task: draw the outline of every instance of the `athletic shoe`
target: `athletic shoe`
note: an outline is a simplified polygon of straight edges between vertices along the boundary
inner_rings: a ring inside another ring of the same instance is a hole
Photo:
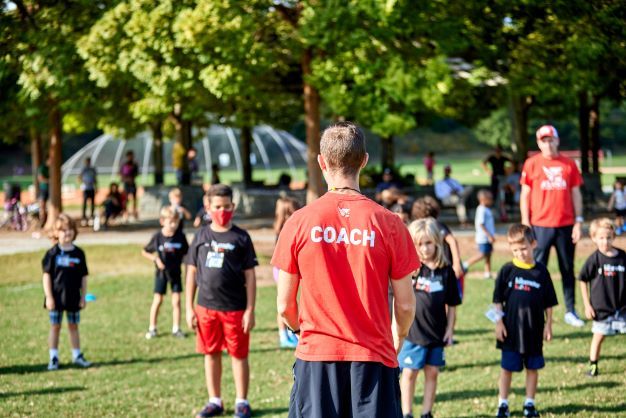
[[[506,418],[510,417],[510,414],[508,404],[504,403],[499,406],[496,414],[496,418]]]
[[[54,357],[49,361],[47,369],[50,371],[58,370],[59,368],[59,361],[57,357]]]
[[[587,372],[586,373],[587,376],[590,377],[594,377],[598,376],[599,373],[597,364],[589,364],[589,367]]]
[[[484,279],[488,280],[492,278],[492,276],[490,272],[484,272],[483,277]]]
[[[88,361],[84,358],[83,354],[81,353],[78,357],[73,360],[73,363],[78,366],[83,368],[87,368],[92,366],[92,363]]]
[[[523,408],[523,416],[526,417],[540,417],[540,415],[533,404],[525,404]]]
[[[249,404],[247,403],[240,402],[235,405],[235,409],[234,416],[236,418],[250,418],[252,414],[251,409]]]
[[[178,329],[178,330],[172,333],[172,336],[176,338],[186,338],[186,334],[180,329]]]
[[[148,339],[152,339],[157,337],[157,330],[155,329],[151,330],[150,330],[145,334],[145,338]]]
[[[433,414],[432,416],[431,412],[428,412],[424,414],[421,414],[420,418],[433,418]]]
[[[195,417],[198,418],[205,418],[222,415],[224,411],[223,407],[214,403],[208,402],[201,411],[198,412]]]
[[[584,326],[585,322],[579,318],[577,314],[573,311],[569,312],[567,312],[564,317],[564,320],[566,324],[579,328]]]
[[[414,418],[413,414],[405,414],[404,413],[403,418]]]

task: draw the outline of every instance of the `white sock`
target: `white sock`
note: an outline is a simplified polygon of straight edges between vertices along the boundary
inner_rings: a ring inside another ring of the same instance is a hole
[[[525,400],[524,405],[534,405],[534,399],[532,398],[528,398],[528,396]]]
[[[217,397],[210,397],[208,402],[219,406],[222,407],[222,402],[221,398]]]
[[[56,357],[58,360],[58,349],[49,349],[49,354],[50,360],[51,360]]]
[[[247,404],[245,405],[249,404],[249,403],[247,399],[237,398],[235,400],[235,405],[240,404]]]
[[[73,347],[72,352],[72,359],[75,360],[80,356],[81,352],[80,348],[78,349],[74,349]]]
[[[499,398],[499,402],[498,404],[499,406],[506,405],[508,406],[508,399]]]
[[[172,333],[175,333],[179,331],[180,329],[181,328],[177,326],[173,326],[172,329]]]

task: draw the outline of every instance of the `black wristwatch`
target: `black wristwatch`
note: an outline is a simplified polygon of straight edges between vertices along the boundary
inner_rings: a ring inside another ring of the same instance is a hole
[[[287,326],[288,330],[297,335],[301,334],[300,333],[300,329],[296,330],[293,330],[291,327]]]

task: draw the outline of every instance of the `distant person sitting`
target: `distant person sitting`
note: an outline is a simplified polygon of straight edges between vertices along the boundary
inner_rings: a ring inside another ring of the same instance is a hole
[[[119,216],[123,212],[124,208],[124,200],[122,195],[119,190],[118,183],[112,182],[109,188],[109,192],[103,204],[103,210],[100,217],[104,219],[103,227],[108,227],[109,220]],[[94,230],[100,230],[100,220],[96,220],[94,223]]]
[[[402,186],[394,180],[394,175],[390,168],[385,168],[382,174],[382,181],[376,185],[376,193],[378,194],[387,189],[394,188],[398,189]]]
[[[435,196],[445,205],[456,206],[457,217],[462,225],[467,225],[467,215],[466,202],[473,189],[471,186],[465,187],[460,184],[457,180],[451,177],[451,166],[447,164],[444,168],[444,178],[435,183]]]

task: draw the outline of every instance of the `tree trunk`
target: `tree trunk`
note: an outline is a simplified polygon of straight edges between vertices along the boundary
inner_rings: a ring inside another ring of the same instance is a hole
[[[244,187],[248,188],[252,186],[252,165],[250,159],[251,154],[252,132],[252,128],[249,126],[245,126],[241,128],[241,158],[243,165],[243,179]]]
[[[33,182],[35,190],[35,200],[39,195],[39,190],[38,169],[41,164],[42,160],[42,154],[41,133],[34,128],[30,128],[31,150],[31,170],[33,178]]]
[[[181,154],[178,158],[182,158],[180,170],[182,170],[181,177],[177,180],[182,185],[189,185],[191,179],[187,157],[187,152],[192,144],[192,136],[191,134],[192,122],[183,119],[182,107],[179,103],[174,106],[173,118],[175,127],[175,137],[181,150]]]
[[[592,165],[593,173],[600,174],[599,165],[600,137],[600,97],[597,95],[593,95],[589,114],[590,134],[592,154]]]
[[[519,161],[523,161],[526,159],[529,147],[528,144],[528,115],[530,107],[532,104],[532,97],[528,96],[518,96],[512,95],[511,100],[513,118],[512,122],[513,139],[517,149],[517,157]]]
[[[589,151],[589,135],[590,113],[587,90],[579,93],[579,134],[580,140],[581,162],[581,170],[583,174],[589,174],[589,161],[588,157]]]
[[[164,170],[163,147],[163,142],[162,121],[151,123],[151,127],[153,135],[153,142],[154,180],[154,185],[163,185],[164,181]]]
[[[49,206],[46,227],[47,229],[51,228],[58,216],[63,211],[62,202],[61,167],[62,161],[62,120],[61,113],[57,105],[53,104],[52,110],[49,113],[50,140],[49,151],[50,164],[49,171],[50,176],[49,181]]]
[[[387,169],[385,168],[393,169],[395,161],[394,144],[394,140],[393,136],[388,136],[386,137],[381,137],[381,162],[382,170]]]
[[[315,87],[310,84],[307,78],[312,72],[311,66],[312,58],[312,51],[309,47],[304,53],[302,61],[304,105],[306,132],[308,184],[306,201],[310,203],[320,197],[323,193],[322,174],[316,159],[320,150],[320,99],[319,94]]]

